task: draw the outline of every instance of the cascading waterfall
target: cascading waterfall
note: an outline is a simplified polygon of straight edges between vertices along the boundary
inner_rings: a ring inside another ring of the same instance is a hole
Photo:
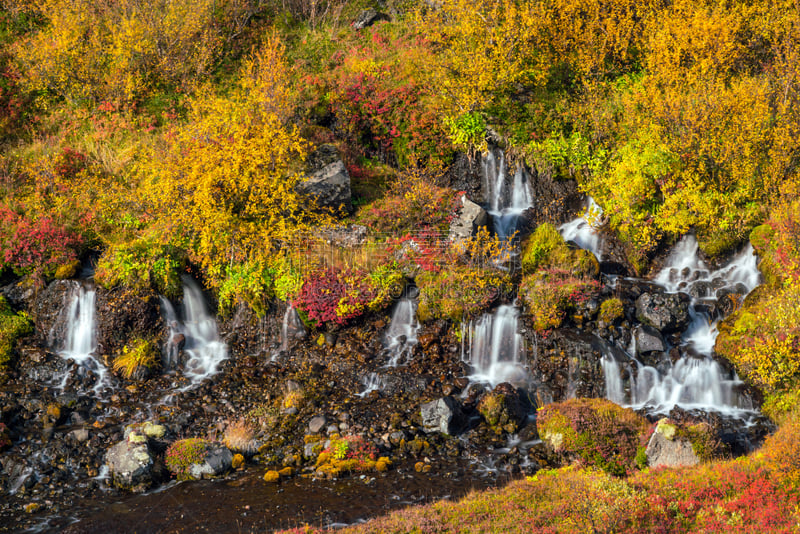
[[[59,353],[62,358],[76,362],[84,372],[92,373],[96,378],[93,390],[98,397],[104,388],[109,387],[111,383],[108,371],[104,364],[94,356],[97,347],[96,343],[95,306],[95,292],[94,288],[81,284],[76,286],[76,291],[71,292],[71,299],[66,318],[66,334],[63,348]],[[62,390],[67,384],[69,372],[64,377],[60,386]]]
[[[524,338],[517,332],[519,312],[518,308],[508,305],[502,305],[492,314],[485,314],[467,329],[470,343],[465,359],[473,367],[473,373],[469,378],[474,382],[488,383],[493,387],[502,382],[508,382],[520,386],[527,382],[527,372],[524,366],[525,361]]]
[[[372,392],[375,391],[382,391],[386,385],[386,381],[385,377],[378,374],[379,373],[372,372],[365,376],[362,381],[365,387],[365,390],[358,394],[359,397],[364,398]]]
[[[738,394],[743,382],[735,374],[727,372],[712,358],[719,318],[697,310],[695,304],[712,301],[731,293],[742,295],[751,292],[760,282],[760,274],[757,268],[757,259],[749,245],[724,267],[712,272],[699,257],[697,240],[689,234],[677,244],[669,258],[668,265],[655,277],[655,282],[670,292],[685,292],[693,297],[689,310],[691,322],[681,337],[682,356],[663,373],[634,359],[635,368],[631,370],[630,387],[631,393],[629,405],[637,408],[646,407],[657,412],[667,412],[674,406],[690,409],[735,413],[754,409],[748,398]],[[621,389],[620,367],[618,361],[604,357],[603,368],[606,378],[607,398],[621,404],[627,404]],[[635,345],[630,349],[635,356]]]
[[[415,301],[405,296],[399,300],[395,306],[392,316],[390,325],[385,336],[386,348],[389,354],[388,366],[395,367],[407,362],[411,355],[413,348],[417,343],[417,334],[420,327],[416,317]]]
[[[184,282],[184,297],[183,301],[184,313],[184,320],[180,322],[173,307],[166,299],[162,299],[166,321],[170,329],[170,340],[174,340],[177,336],[183,335],[185,340],[184,350],[189,356],[184,366],[183,375],[190,380],[191,384],[183,389],[188,389],[200,383],[218,372],[220,363],[228,357],[227,346],[219,337],[216,321],[209,313],[204,302],[202,292],[195,282],[187,278]],[[178,357],[179,348],[176,343],[169,342],[167,350],[168,364],[174,365],[178,364]]]
[[[305,328],[299,315],[294,307],[289,303],[283,317],[281,328],[281,341],[279,350],[272,354],[271,359],[274,361],[280,353],[287,351],[289,348],[289,341],[291,337],[295,337],[299,335],[305,335]]]
[[[533,196],[530,188],[529,177],[523,166],[518,166],[514,174],[512,183],[508,185],[506,163],[504,154],[502,150],[497,149],[489,151],[482,161],[484,178],[489,201],[489,214],[492,218],[495,231],[502,241],[515,233],[520,215],[533,205]]]
[[[573,242],[581,248],[589,251],[593,253],[600,262],[602,258],[602,253],[603,241],[599,233],[596,228],[596,226],[602,215],[603,211],[593,198],[588,196],[584,210],[581,216],[571,221],[560,226],[559,230],[564,240]]]

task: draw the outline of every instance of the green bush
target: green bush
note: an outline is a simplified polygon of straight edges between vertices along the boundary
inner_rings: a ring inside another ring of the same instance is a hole
[[[417,276],[416,282],[420,291],[418,311],[418,317],[421,322],[439,318],[448,318],[455,321],[460,321],[475,317],[490,306],[500,296],[509,292],[511,288],[508,274],[497,270],[455,265],[439,272],[425,272]]]
[[[17,339],[30,334],[33,330],[32,324],[25,313],[15,313],[10,306],[4,297],[0,296],[0,378],[3,378],[12,360],[14,347]]]
[[[526,311],[533,319],[534,328],[538,331],[544,331],[561,326],[568,313],[597,293],[600,284],[594,280],[572,276],[568,271],[550,269],[539,271],[535,274],[527,275],[523,278],[518,290],[519,296],[525,305]]]
[[[622,318],[624,315],[624,309],[622,301],[618,298],[614,297],[606,300],[601,304],[599,315],[600,320],[607,323],[612,323],[618,319]]]
[[[98,262],[95,279],[102,286],[108,288],[120,286],[136,289],[152,289],[170,298],[179,297],[182,293],[182,282],[180,276],[187,263],[187,255],[175,246],[161,244],[145,239],[139,239],[131,243],[111,246],[107,249]]]

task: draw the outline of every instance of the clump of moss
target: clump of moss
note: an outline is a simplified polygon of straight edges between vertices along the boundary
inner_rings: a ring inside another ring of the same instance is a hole
[[[530,274],[545,269],[555,269],[569,272],[576,277],[596,277],[599,273],[599,264],[595,256],[589,251],[571,248],[563,239],[556,227],[548,223],[543,223],[537,227],[533,234],[529,237],[523,248],[522,261],[523,273]]]
[[[124,378],[131,379],[136,373],[139,368],[145,368],[148,370],[154,370],[160,366],[160,355],[154,341],[138,338],[133,340],[130,344],[124,346],[121,353],[116,357],[113,363],[113,370],[121,373]]]
[[[25,313],[17,313],[13,311],[5,298],[0,295],[0,381],[4,378],[9,366],[12,362],[16,341],[20,338],[30,334],[33,330],[32,324]]]
[[[378,451],[376,446],[360,436],[348,436],[342,437],[335,435],[330,438],[329,446],[319,455],[315,464],[315,468],[318,475],[323,475],[330,478],[334,478],[346,473],[353,472],[386,471],[392,462],[387,458],[378,456]]]
[[[520,284],[518,293],[525,306],[527,312],[532,318],[534,327],[538,332],[560,327],[567,315],[596,294],[599,288],[599,284],[596,280],[575,277],[568,271],[549,269],[525,276]]]
[[[60,265],[55,269],[54,276],[55,279],[68,279],[73,277],[77,273],[80,266],[80,261],[76,259],[76,260]]]
[[[606,300],[601,304],[599,314],[599,320],[610,324],[623,317],[624,315],[624,307],[622,301],[618,298],[614,297]]]
[[[168,448],[165,455],[165,462],[168,469],[180,480],[189,480],[192,478],[189,471],[190,467],[194,464],[202,464],[205,460],[209,448],[210,442],[201,438],[189,438],[174,442]]]
[[[540,409],[537,416],[537,428],[540,435],[557,453],[561,453],[567,459],[576,458],[586,465],[594,465],[611,474],[623,476],[635,467],[639,467],[637,460],[641,455],[650,425],[645,419],[630,409],[621,407],[604,399],[572,399],[567,401],[548,405]]]

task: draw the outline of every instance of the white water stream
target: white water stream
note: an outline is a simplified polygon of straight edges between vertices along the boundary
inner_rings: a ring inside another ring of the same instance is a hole
[[[530,177],[522,166],[518,166],[514,173],[512,182],[508,183],[508,171],[503,150],[495,149],[490,151],[482,160],[483,176],[489,202],[489,214],[492,218],[495,231],[502,241],[515,233],[519,218],[525,210],[533,206],[533,195],[530,188]]]
[[[525,368],[525,350],[524,339],[518,332],[519,309],[514,306],[502,305],[492,314],[487,313],[475,322],[470,322],[465,334],[469,344],[463,359],[473,367],[473,373],[468,378],[474,382],[487,383],[493,387],[505,381],[517,386],[526,385],[528,373]]]
[[[757,268],[757,260],[749,244],[725,266],[713,272],[700,258],[696,239],[689,234],[675,246],[666,266],[653,280],[670,292],[685,292],[693,296],[689,311],[691,322],[681,337],[681,357],[661,372],[634,359],[636,351],[635,345],[630,348],[630,397],[625,395],[619,362],[610,356],[604,356],[602,364],[606,379],[606,396],[618,404],[641,408],[646,406],[655,412],[666,413],[675,406],[687,409],[699,409],[733,414],[754,410],[748,398],[737,394],[743,383],[735,373],[726,372],[713,357],[713,348],[718,334],[717,325],[719,318],[712,319],[708,314],[695,309],[695,304],[702,302],[713,303],[720,297],[731,292],[740,295],[748,293],[760,283],[760,274]]]
[[[602,261],[602,254],[603,240],[596,227],[598,225],[603,213],[602,208],[590,197],[588,197],[582,214],[575,219],[560,226],[559,231],[565,241],[570,241],[576,244],[581,248],[592,252],[596,257],[598,261]]]
[[[187,278],[184,282],[184,297],[183,301],[184,315],[183,322],[178,317],[174,308],[168,300],[162,299],[166,323],[170,329],[170,340],[182,334],[185,338],[184,350],[189,356],[183,368],[183,373],[192,383],[183,390],[189,389],[199,384],[219,371],[219,364],[228,358],[227,345],[220,339],[215,318],[209,313],[204,301],[202,292],[195,282]],[[169,346],[168,351],[168,360],[171,365],[177,365],[178,347]]]
[[[395,367],[406,363],[412,354],[413,348],[417,343],[417,334],[420,327],[416,317],[416,308],[415,303],[412,299],[405,297],[399,300],[395,306],[393,311],[390,325],[385,336],[386,348],[390,355],[388,366]]]
[[[95,375],[96,379],[93,388],[95,395],[100,396],[104,389],[111,386],[111,380],[107,368],[95,355],[97,344],[96,340],[95,299],[96,294],[93,287],[77,283],[70,293],[70,301],[66,317],[66,324],[64,345],[59,354],[65,360],[72,360],[80,366],[83,373],[90,372]],[[60,385],[62,390],[66,387],[70,373],[66,373]]]

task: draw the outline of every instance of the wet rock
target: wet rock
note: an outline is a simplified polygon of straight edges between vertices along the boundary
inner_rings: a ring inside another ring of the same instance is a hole
[[[457,215],[450,224],[449,233],[449,240],[456,242],[467,239],[475,235],[481,227],[486,227],[490,221],[487,212],[477,204],[466,198],[466,194],[461,196],[461,207],[458,211]]]
[[[638,325],[634,330],[634,335],[636,346],[636,350],[637,356],[639,356],[654,352],[664,352],[667,347],[665,342],[659,331],[652,327],[647,325]]]
[[[223,445],[219,444],[209,444],[207,448],[203,463],[194,463],[189,466],[187,471],[190,477],[198,480],[204,478],[216,477],[224,474],[232,468],[233,455],[231,451]]]
[[[391,20],[389,16],[379,12],[373,8],[369,8],[364,10],[363,10],[352,24],[353,29],[357,30],[361,30],[374,24],[379,21],[387,21]]]
[[[147,437],[137,432],[132,432],[122,441],[111,447],[107,452],[105,462],[109,469],[109,474],[114,486],[126,491],[137,492],[143,492],[155,483],[154,471],[155,459],[149,447]]]
[[[683,293],[675,293],[671,294],[651,292],[647,292],[636,298],[636,316],[638,320],[652,327],[665,334],[682,331],[689,325],[689,315],[688,308],[690,301],[690,297]]]
[[[88,441],[90,436],[88,429],[82,428],[83,429],[78,429],[71,431],[68,435],[68,437],[80,443]]]
[[[701,461],[699,457],[693,450],[692,443],[687,439],[679,437],[676,426],[665,419],[661,419],[658,424],[649,441],[646,450],[648,465],[653,468],[661,466],[671,467],[696,466]]]
[[[459,401],[452,397],[444,397],[437,400],[426,403],[421,406],[422,423],[426,432],[439,432],[449,435],[456,435],[466,427],[467,421],[461,405]]]
[[[315,434],[320,432],[324,428],[327,423],[327,418],[323,415],[319,415],[312,418],[309,423],[308,427],[310,432]]]
[[[352,213],[353,209],[351,195],[350,177],[344,164],[340,157],[337,149],[332,145],[321,145],[309,158],[309,174],[297,187],[299,191],[310,196],[316,200],[316,208],[328,211]]]
[[[160,301],[157,294],[151,291],[108,290],[98,287],[96,291],[97,350],[98,354],[112,356],[121,352],[124,346],[135,338],[151,339],[155,337],[164,340],[167,336],[167,330],[161,315]]]
[[[478,410],[492,429],[497,433],[516,433],[525,421],[527,417],[529,402],[525,402],[520,390],[508,383],[501,383],[490,393],[482,397],[478,405]]]

